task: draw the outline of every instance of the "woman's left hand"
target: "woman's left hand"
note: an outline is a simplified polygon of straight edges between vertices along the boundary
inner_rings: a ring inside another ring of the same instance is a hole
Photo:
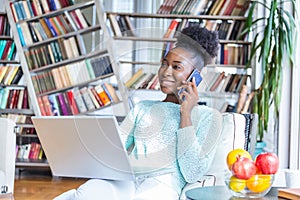
[[[198,96],[198,92],[195,81],[195,77],[194,79],[193,77],[192,82],[187,82],[185,81],[183,82],[181,87],[179,87],[184,89],[182,93],[181,93],[179,97],[180,99],[181,107],[180,109],[181,115],[188,115],[190,116],[192,110],[197,104],[199,98]]]

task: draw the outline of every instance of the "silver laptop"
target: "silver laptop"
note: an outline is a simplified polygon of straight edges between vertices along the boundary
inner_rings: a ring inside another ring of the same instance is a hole
[[[169,168],[161,170],[158,172],[148,173],[144,174],[143,172],[138,173],[134,171],[130,164],[127,153],[121,141],[118,131],[118,123],[115,116],[48,116],[38,117],[34,116],[32,120],[50,166],[52,172],[54,176],[68,177],[97,178],[115,180],[135,180],[139,178],[151,177],[172,172]]]

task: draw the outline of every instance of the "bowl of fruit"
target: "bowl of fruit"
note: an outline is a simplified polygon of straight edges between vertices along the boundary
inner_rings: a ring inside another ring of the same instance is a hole
[[[260,198],[264,196],[268,193],[272,186],[274,180],[274,176],[278,170],[279,164],[277,154],[265,152],[260,154],[253,160],[250,154],[246,150],[240,149],[235,149],[228,153],[227,158],[228,171],[225,174],[225,183],[233,196],[243,198]]]

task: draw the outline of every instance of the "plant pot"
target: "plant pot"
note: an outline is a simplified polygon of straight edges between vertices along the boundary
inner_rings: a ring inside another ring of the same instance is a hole
[[[255,149],[255,153],[254,158],[256,158],[256,156],[263,152],[264,152],[264,147],[266,147],[266,143],[262,141],[258,141],[256,144]]]

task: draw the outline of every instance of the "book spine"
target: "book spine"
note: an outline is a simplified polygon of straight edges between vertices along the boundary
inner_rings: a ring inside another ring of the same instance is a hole
[[[59,102],[60,108],[61,106],[62,115],[66,116],[69,115],[69,114],[66,103],[65,99],[63,95],[63,93],[59,93],[58,95],[57,93],[57,97]]]
[[[102,86],[101,85],[97,85],[96,87],[95,85],[95,89],[99,97],[104,105],[105,106],[110,104],[111,102],[109,98],[105,92]]]

